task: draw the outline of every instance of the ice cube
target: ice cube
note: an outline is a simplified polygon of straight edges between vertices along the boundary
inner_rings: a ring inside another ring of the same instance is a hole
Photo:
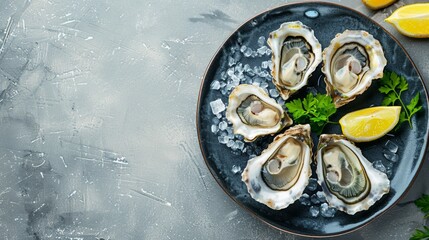
[[[237,150],[238,148],[237,144],[234,142],[231,147],[232,150]]]
[[[268,67],[271,71],[273,67],[273,65],[272,60],[269,60],[268,63]]]
[[[226,131],[228,132],[228,135],[232,135],[233,134],[233,130],[232,127],[227,127]]]
[[[385,144],[383,148],[391,152],[392,153],[397,153],[399,147],[398,146],[398,145],[393,142],[389,140],[385,143]]]
[[[212,125],[211,127],[211,131],[216,134],[218,131],[219,130],[217,125]]]
[[[210,104],[213,114],[218,114],[222,112],[226,109],[225,105],[222,101],[221,99],[217,99],[217,100],[210,102]]]
[[[253,69],[251,69],[245,73],[249,76],[255,76],[255,71],[254,73]]]
[[[247,47],[248,46],[243,45],[242,47],[241,45],[240,52],[244,53],[246,51]]]
[[[233,146],[235,142],[233,140],[229,140],[226,145],[228,146],[226,147],[232,147]]]
[[[265,54],[267,55],[271,55],[272,51],[271,49],[267,48]]]
[[[226,131],[228,132],[228,136],[230,139],[234,139],[235,137],[234,133],[231,131],[232,132]]]
[[[233,66],[236,64],[236,61],[233,57],[229,56],[228,59],[228,66],[232,67]]]
[[[212,119],[212,123],[216,125],[219,124],[220,120],[216,117],[215,117],[213,118]]]
[[[231,45],[231,49],[230,47],[232,53],[234,53],[239,50],[239,47],[236,45],[232,46]]]
[[[319,204],[321,202],[316,194],[313,194],[310,199],[312,200],[310,201],[314,204]]]
[[[264,81],[265,82],[261,82],[260,87],[263,88],[267,88],[268,87],[268,83]]]
[[[216,90],[220,89],[220,82],[216,80],[215,80],[211,83],[210,87],[211,89]]]
[[[219,143],[223,144],[227,144],[229,140],[230,139],[226,136],[219,136],[218,139]]]
[[[242,56],[240,52],[238,51],[236,52],[235,52],[233,56],[235,63],[238,63],[240,60]]]
[[[226,79],[228,75],[226,71],[222,71],[220,74],[221,79],[224,80]]]
[[[222,118],[222,114],[218,113],[220,114],[217,114],[215,115],[217,119],[221,119]]]
[[[310,177],[309,182],[307,186],[307,189],[310,191],[315,191],[317,188],[317,180],[313,178],[311,178]]]
[[[227,124],[225,121],[223,121],[219,123],[219,129],[223,131],[224,130],[226,130],[228,125]]]
[[[266,40],[264,36],[260,36],[262,37],[259,37],[258,42],[257,40],[258,46],[264,46],[264,45],[266,41]]]
[[[309,206],[310,204],[311,206],[310,198],[309,200],[309,195],[305,193],[304,194],[303,193],[299,199],[299,202],[303,205]]]
[[[245,64],[243,68],[244,72],[248,72],[249,70],[253,70],[252,69],[249,64]]]
[[[277,103],[281,105],[282,107],[285,103],[285,100],[280,97],[279,99],[278,97]]]
[[[383,164],[381,160],[378,160],[373,162],[373,167],[378,170],[384,173],[386,173],[386,168]]]
[[[254,66],[253,70],[256,75],[259,75],[261,72],[261,67],[259,66]]]
[[[336,213],[336,209],[334,208],[329,207],[327,203],[322,203],[320,207],[320,213],[323,217],[327,217],[329,218],[334,217],[335,213]]]
[[[254,83],[259,83],[259,86],[264,80],[263,79],[259,77],[255,77],[253,80]]]
[[[233,165],[231,170],[233,174],[236,174],[240,172],[241,171],[241,167],[236,165]]]
[[[261,64],[261,68],[263,69],[267,69],[268,67],[268,61],[263,61]]]
[[[244,69],[243,70],[243,66],[241,62],[239,63],[235,66],[235,71],[239,73],[243,73]]]
[[[250,84],[252,83],[252,79],[248,76],[247,77],[246,75],[242,81],[243,83]]]
[[[245,53],[243,53],[245,57],[249,57],[252,56],[253,52],[254,53],[252,49],[250,47],[246,47],[248,48],[243,52]]]
[[[259,76],[264,78],[269,76],[269,75],[268,71],[264,71],[266,70],[262,71],[259,73]]]
[[[233,75],[231,76],[232,82],[232,84],[233,82],[236,87],[235,83],[239,83],[240,80],[238,76],[237,75]]]
[[[270,96],[275,98],[279,96],[279,94],[277,90],[275,89],[270,89],[269,92]]]
[[[265,55],[267,50],[267,46],[261,46],[261,47],[257,49],[258,56],[259,55]]]
[[[318,191],[316,194],[317,197],[320,202],[326,202],[326,200],[325,195],[323,191]]]
[[[384,150],[383,153],[384,157],[388,160],[392,162],[397,162],[399,158],[398,155],[394,153],[387,150]]]
[[[237,148],[241,150],[243,150],[244,146],[244,143],[242,141],[238,140],[236,140]]]
[[[309,210],[312,217],[318,217],[320,210],[319,212],[319,207],[317,206],[311,206]]]
[[[234,75],[234,68],[229,68],[227,71],[227,75],[231,77],[232,76]]]
[[[386,167],[386,174],[389,179],[390,179],[393,174],[393,167],[388,167],[390,166]]]

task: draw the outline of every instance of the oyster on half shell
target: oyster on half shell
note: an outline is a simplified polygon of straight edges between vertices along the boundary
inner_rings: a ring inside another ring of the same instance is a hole
[[[383,70],[387,63],[382,47],[379,41],[375,39],[372,35],[365,31],[351,30],[347,30],[340,34],[337,34],[328,47],[323,50],[323,64],[322,71],[325,75],[326,91],[333,99],[334,103],[337,108],[342,106],[353,100],[359,95],[363,93],[371,84],[373,79],[381,78],[383,75]]]
[[[243,135],[245,141],[249,142],[253,141],[260,136],[271,134],[278,132],[285,127],[290,125],[294,122],[292,120],[283,109],[274,99],[270,98],[262,88],[253,85],[241,84],[236,87],[229,96],[229,101],[226,113],[227,119],[233,124],[234,134],[239,134]]]
[[[276,136],[273,142],[258,156],[248,161],[247,165],[242,174],[242,179],[246,186],[252,198],[261,203],[275,210],[284,209],[297,200],[302,194],[308,183],[311,172],[310,164],[311,160],[313,144],[310,135],[311,130],[309,124],[305,125],[297,125],[287,130],[282,134]]]
[[[368,160],[363,155],[360,149],[342,135],[328,134],[323,134],[320,136],[316,158],[317,162],[317,171],[318,181],[324,192],[329,205],[347,213],[353,215],[357,212],[368,209],[385,194],[389,192],[390,188],[390,182],[386,174],[376,170]]]
[[[322,60],[321,45],[314,35],[314,32],[310,28],[298,21],[283,23],[278,30],[271,32],[267,42],[272,51],[272,58],[273,66],[272,71],[273,81],[282,98],[286,100],[289,96],[297,91],[307,84],[308,79]]]

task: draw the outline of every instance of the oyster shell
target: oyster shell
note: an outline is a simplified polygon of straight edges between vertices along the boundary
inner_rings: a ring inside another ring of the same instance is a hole
[[[253,141],[258,137],[264,135],[273,134],[290,125],[293,123],[292,119],[285,113],[282,107],[273,99],[268,96],[263,89],[253,85],[241,84],[236,87],[229,96],[229,102],[226,113],[227,119],[233,124],[234,134],[239,134],[243,135],[245,141],[249,142]]]
[[[242,180],[246,185],[249,193],[255,200],[266,205],[271,208],[277,210],[285,208],[297,200],[302,194],[308,183],[311,173],[311,169],[310,165],[313,145],[310,135],[311,130],[309,124],[305,125],[297,125],[289,129],[282,134],[276,136],[273,142],[258,156],[248,161],[247,165],[242,174]]]
[[[326,91],[332,97],[337,108],[342,106],[353,100],[359,95],[363,93],[371,84],[373,79],[381,78],[383,75],[383,70],[387,63],[382,47],[379,41],[375,39],[372,35],[365,31],[351,30],[347,30],[340,34],[337,34],[328,47],[323,52],[323,60],[324,64],[321,71],[325,74]]]
[[[369,208],[385,194],[389,192],[390,188],[390,182],[387,175],[375,169],[372,165],[362,154],[361,150],[341,135],[329,134],[323,134],[320,136],[317,153],[317,169],[318,181],[326,195],[326,199],[330,206],[334,207],[351,215]]]
[[[268,40],[266,41],[272,50],[272,58],[273,66],[272,71],[273,81],[282,98],[286,100],[292,94],[300,89],[307,84],[308,79],[322,60],[321,45],[314,35],[314,32],[310,28],[298,21],[283,23],[278,30],[271,32]]]

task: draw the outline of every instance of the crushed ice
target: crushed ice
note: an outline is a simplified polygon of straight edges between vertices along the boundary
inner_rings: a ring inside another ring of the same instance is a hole
[[[266,38],[262,35],[257,41],[257,48],[253,49],[247,45],[236,45],[230,48],[227,52],[227,68],[219,74],[220,78],[213,80],[210,86],[210,90],[220,92],[221,97],[209,103],[214,116],[213,117],[211,129],[212,133],[217,135],[219,143],[223,144],[232,150],[236,153],[246,153],[250,157],[261,152],[261,150],[255,147],[254,144],[244,142],[242,135],[234,135],[231,123],[226,119],[225,112],[227,105],[228,97],[233,89],[240,84],[252,84],[260,87],[272,97],[277,100],[280,105],[284,106],[284,100],[282,99],[272,83],[271,71],[272,67],[271,55],[271,51],[266,44]],[[254,64],[252,59],[260,56],[261,60]],[[226,102],[225,104],[222,99]]]
[[[241,171],[241,167],[236,165],[233,165],[231,170],[233,174],[236,174],[240,172]]]

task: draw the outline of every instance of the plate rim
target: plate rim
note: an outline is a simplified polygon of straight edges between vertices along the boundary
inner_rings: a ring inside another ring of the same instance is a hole
[[[211,168],[204,151],[201,139],[200,112],[202,100],[201,98],[205,81],[208,73],[214,61],[222,51],[226,43],[235,35],[238,30],[251,21],[259,16],[280,8],[295,5],[320,4],[343,8],[367,19],[375,25],[379,27],[393,39],[403,51],[413,66],[423,86],[423,89],[426,101],[429,105],[428,91],[423,77],[409,54],[401,43],[388,30],[368,16],[350,7],[341,4],[323,1],[306,1],[302,2],[285,3],[272,7],[270,7],[252,16],[246,20],[231,32],[221,44],[211,58],[205,70],[201,80],[196,111],[196,124],[199,147],[206,166],[214,179],[228,197],[253,217],[273,228],[282,232],[298,236],[304,237],[319,238],[336,237],[354,232],[363,228],[390,210],[400,202],[407,194],[415,182],[420,172],[424,162],[428,155],[429,128],[429,124],[427,125],[425,143],[423,156],[415,173],[409,184],[404,191],[393,204],[373,217],[372,219],[365,223],[347,230],[344,230],[336,233],[319,235],[315,235],[299,233],[279,227],[267,221],[261,216],[257,214],[232,196],[227,188],[223,185],[215,171]]]

